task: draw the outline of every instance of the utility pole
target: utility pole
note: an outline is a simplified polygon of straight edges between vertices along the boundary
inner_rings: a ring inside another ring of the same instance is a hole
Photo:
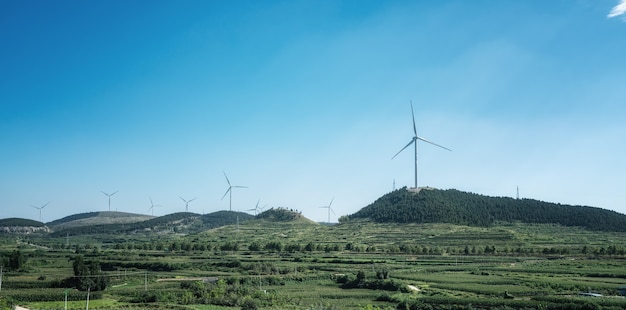
[[[70,290],[69,288],[65,290],[65,294],[64,309],[67,310],[68,293],[69,289]]]
[[[90,309],[89,308],[89,303],[90,291],[90,287],[89,285],[87,295],[86,306],[86,310]]]

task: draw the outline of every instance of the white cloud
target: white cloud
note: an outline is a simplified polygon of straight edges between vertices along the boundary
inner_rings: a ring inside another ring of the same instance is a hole
[[[626,0],[620,0],[620,1],[616,6],[612,8],[611,12],[609,13],[607,17],[610,18],[616,17],[624,14],[625,12],[626,14]]]

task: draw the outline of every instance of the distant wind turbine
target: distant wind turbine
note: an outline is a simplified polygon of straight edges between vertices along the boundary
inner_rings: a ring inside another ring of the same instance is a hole
[[[418,136],[416,128],[413,107],[411,100],[411,108],[413,125],[414,135],[409,143],[393,156],[392,159],[393,159],[405,149],[414,143],[415,155],[415,168],[414,172],[415,178],[415,187],[417,190],[418,184],[417,180],[418,158],[418,140],[420,140],[439,147],[449,151],[453,151],[452,150],[423,138]]]
[[[149,198],[151,205],[149,209],[149,211],[150,209],[152,213],[151,213],[153,217],[154,215],[154,208],[156,207],[160,207],[160,205],[156,205],[154,204],[152,199],[151,198],[150,196]]]
[[[42,209],[46,207],[50,202],[47,202],[47,203],[39,207],[32,205],[30,206],[32,207],[39,210],[39,221],[43,223],[42,218]]]
[[[112,192],[114,193],[109,194],[103,191],[101,191],[104,195],[108,196],[108,211],[111,211],[111,196],[112,196],[118,192],[119,191]]]
[[[232,189],[235,188],[247,188],[247,186],[231,185],[231,184],[225,172],[223,172],[229,186],[225,194],[223,195],[222,200],[223,200],[226,195],[229,194],[229,211],[232,211]]]
[[[334,197],[333,197],[330,202],[329,205],[320,207],[321,208],[327,208],[328,210],[328,223],[332,222],[330,220],[330,214],[331,212],[336,215],[334,211],[332,210],[331,206],[334,200]]]
[[[260,212],[261,214],[260,210],[261,212],[265,207],[266,206],[262,207],[259,207],[260,199],[259,199],[256,204],[255,208],[246,210],[247,211],[254,211],[255,216],[259,214]]]
[[[179,197],[180,199],[184,201],[186,205],[185,206],[185,211],[188,212],[188,204],[193,201],[197,199],[198,198],[194,198],[190,200],[186,200],[180,196]]]

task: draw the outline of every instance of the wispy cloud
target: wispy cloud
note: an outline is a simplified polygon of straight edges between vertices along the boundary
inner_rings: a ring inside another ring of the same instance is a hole
[[[612,8],[611,12],[606,16],[609,18],[617,17],[626,13],[626,0],[620,0],[620,1],[616,6]]]

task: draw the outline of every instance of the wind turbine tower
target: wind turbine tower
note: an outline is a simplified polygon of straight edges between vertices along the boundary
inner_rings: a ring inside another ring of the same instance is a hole
[[[422,141],[436,146],[446,150],[451,151],[452,150],[445,147],[430,141],[422,137],[418,136],[415,123],[414,113],[413,106],[411,100],[411,108],[413,125],[414,135],[408,144],[395,154],[392,158],[393,159],[405,149],[414,143],[415,166],[414,170],[415,186],[416,190],[418,187],[418,179],[417,175],[418,165],[418,141]]]
[[[43,223],[42,218],[42,212],[43,208],[45,208],[49,203],[48,201],[47,203],[39,207],[32,205],[30,206],[32,207],[39,210],[39,221]]]
[[[227,190],[223,196],[222,199],[222,201],[227,194],[229,195],[229,211],[232,211],[232,189],[235,188],[247,188],[247,186],[233,185],[232,185],[227,176],[225,172],[223,172],[224,175],[229,186]]]
[[[331,206],[334,200],[334,197],[333,197],[330,202],[329,205],[320,207],[321,208],[327,208],[328,210],[328,223],[332,222],[330,220],[330,216],[331,212],[336,215],[334,211],[332,210]]]
[[[110,194],[103,191],[101,191],[104,195],[108,196],[108,211],[111,211],[111,196],[112,196],[118,192],[119,191],[116,191]]]
[[[190,200],[186,200],[180,196],[178,197],[185,202],[185,212],[188,212],[188,204],[193,201],[197,199],[198,198],[194,198]]]

